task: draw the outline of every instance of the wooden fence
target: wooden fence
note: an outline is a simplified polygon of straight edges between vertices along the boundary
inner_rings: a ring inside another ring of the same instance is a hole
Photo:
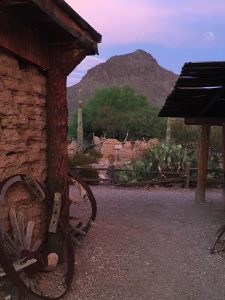
[[[151,185],[160,185],[172,183],[181,183],[184,188],[189,188],[191,184],[197,184],[197,178],[198,168],[190,168],[190,163],[186,163],[185,168],[183,172],[164,172],[160,173],[159,171],[154,171],[149,173],[149,177],[153,179],[149,180],[142,180],[132,183],[119,183],[117,176],[119,172],[135,173],[135,170],[121,169],[115,168],[115,166],[111,166],[108,168],[96,168],[97,171],[103,171],[108,175],[104,178],[95,179],[89,178],[84,178],[84,180],[91,184],[92,183],[99,183],[101,182],[106,184],[115,185],[134,185],[138,186]],[[210,184],[217,184],[215,185],[223,184],[223,170],[218,168],[219,169],[211,169],[213,168],[207,170],[208,174],[211,174],[210,178],[206,180]],[[86,170],[89,168],[81,167],[74,167],[73,169],[79,172],[79,170]],[[212,174],[216,174],[216,177],[212,175]]]

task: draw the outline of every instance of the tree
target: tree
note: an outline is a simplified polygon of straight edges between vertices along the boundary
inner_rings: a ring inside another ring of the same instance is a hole
[[[145,96],[136,94],[132,88],[128,86],[123,87],[109,87],[96,90],[95,94],[89,99],[89,101],[83,110],[83,118],[84,136],[89,139],[92,135],[92,132],[99,136],[104,134],[110,138],[116,138],[122,141],[129,131],[129,139],[139,139],[143,137],[147,138],[156,137],[161,138],[165,136],[166,122],[165,118],[158,118],[159,109],[149,104]],[[75,133],[77,114],[74,112],[69,128],[69,137],[75,136]]]

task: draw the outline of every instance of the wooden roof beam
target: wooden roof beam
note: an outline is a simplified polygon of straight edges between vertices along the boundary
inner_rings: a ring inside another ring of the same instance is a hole
[[[225,122],[225,118],[213,118],[197,117],[187,117],[183,120],[185,121],[185,125],[204,125],[204,124],[208,125],[217,126],[222,126]]]
[[[31,2],[28,0],[1,0],[0,5],[4,6],[8,6],[21,5]]]

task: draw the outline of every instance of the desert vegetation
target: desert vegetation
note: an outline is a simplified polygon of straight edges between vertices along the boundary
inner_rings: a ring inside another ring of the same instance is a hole
[[[166,172],[173,172],[177,173],[184,172],[185,162],[190,162],[192,168],[196,168],[198,160],[198,147],[200,135],[200,126],[185,126],[183,119],[171,119],[170,124],[169,139],[168,136],[168,123],[166,119],[158,117],[159,109],[149,104],[145,96],[138,94],[129,86],[123,87],[110,87],[98,89],[83,108],[83,125],[85,141],[85,145],[90,145],[93,132],[98,136],[104,136],[111,139],[116,139],[123,141],[128,132],[129,134],[129,140],[138,140],[153,138],[157,138],[159,143],[145,150],[140,157],[135,157],[125,161],[120,164],[119,168],[123,169],[123,172],[118,172],[117,176],[118,180],[123,182],[152,179],[155,176],[162,176]],[[222,168],[221,127],[212,127],[211,132],[211,139],[209,153],[209,160],[208,164],[209,168]],[[83,157],[78,156],[74,158],[70,158],[70,165],[76,166],[81,165],[91,166],[90,153]],[[69,125],[69,138],[76,138],[77,112],[74,112]],[[85,163],[83,160],[90,160]]]

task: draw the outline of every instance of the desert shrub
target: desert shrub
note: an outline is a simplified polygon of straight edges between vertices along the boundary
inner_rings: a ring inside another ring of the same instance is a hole
[[[77,154],[73,156],[69,156],[68,160],[69,166],[70,167],[82,166],[87,165],[92,163],[92,160],[90,156],[85,154]]]
[[[196,152],[189,151],[181,145],[159,144],[145,150],[140,158],[130,160],[125,162],[121,168],[128,171],[118,171],[117,177],[120,182],[130,182],[140,180],[148,180],[160,175],[162,176],[163,172],[169,171],[178,173],[184,170],[185,166],[185,162],[191,162],[192,166],[196,166],[197,161]]]
[[[68,163],[69,167],[81,167],[81,169],[76,169],[76,172],[82,177],[86,179],[87,182],[90,178],[92,182],[95,178],[96,182],[97,182],[99,178],[98,171],[90,165],[97,160],[97,154],[93,152],[90,153],[92,154],[86,153],[88,154],[77,154],[73,156],[68,158]]]
[[[96,163],[98,162],[101,157],[102,159],[102,154],[98,151],[95,149],[89,149],[87,152],[87,153],[90,158],[92,163]]]

